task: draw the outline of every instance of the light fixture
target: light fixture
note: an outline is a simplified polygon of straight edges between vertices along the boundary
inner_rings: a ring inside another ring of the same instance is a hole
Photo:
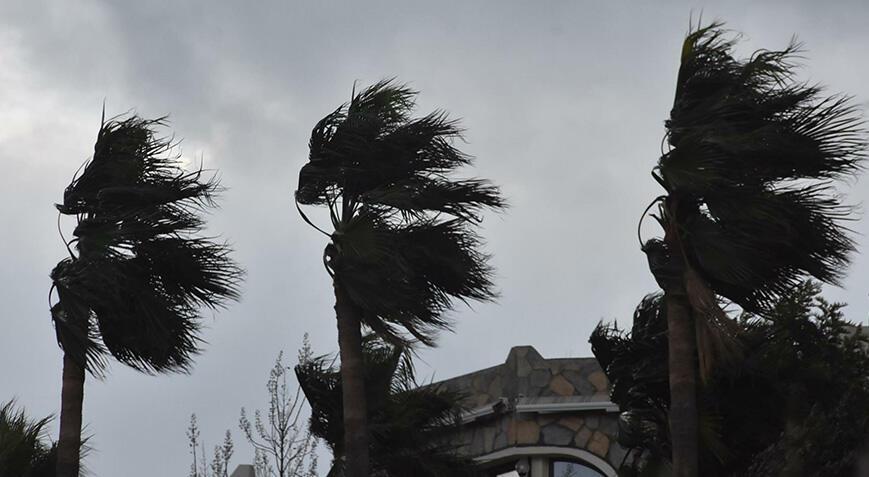
[[[524,477],[528,475],[530,469],[528,461],[526,458],[522,458],[516,463],[515,469],[519,476]]]

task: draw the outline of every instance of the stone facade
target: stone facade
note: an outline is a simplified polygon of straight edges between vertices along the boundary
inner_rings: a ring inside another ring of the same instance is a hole
[[[255,477],[255,470],[254,466],[250,465],[239,465],[233,472],[229,477]]]
[[[609,401],[607,378],[594,358],[545,359],[531,346],[520,346],[512,348],[505,363],[438,383],[466,395],[464,404],[468,410],[463,416],[463,426],[453,442],[460,445],[462,452],[476,458],[504,449],[537,446],[582,449],[607,462],[613,469],[618,467],[625,455],[625,450],[616,443],[618,408]]]

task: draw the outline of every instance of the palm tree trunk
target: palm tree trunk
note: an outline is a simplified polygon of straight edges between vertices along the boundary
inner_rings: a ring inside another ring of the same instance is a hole
[[[369,469],[369,458],[367,416],[367,407],[364,378],[361,329],[361,310],[349,298],[341,286],[336,282],[334,286],[336,301],[335,309],[336,313],[340,348],[344,428],[345,477],[368,477]]]
[[[699,438],[698,427],[698,414],[696,392],[697,360],[696,339],[693,319],[684,289],[665,291],[668,329],[670,405],[669,419],[672,447],[673,477],[697,477],[699,473],[698,442]]]
[[[57,449],[57,477],[79,477],[83,401],[85,374],[84,369],[73,360],[69,355],[65,353],[63,362],[60,425],[59,437]]]

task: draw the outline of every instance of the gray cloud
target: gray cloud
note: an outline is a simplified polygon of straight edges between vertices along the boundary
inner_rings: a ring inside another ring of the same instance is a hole
[[[816,6],[811,3],[708,5],[670,2],[665,5],[576,2],[85,2],[45,2],[0,5],[0,160],[7,172],[0,179],[5,230],[0,247],[4,265],[0,279],[6,333],[0,334],[0,400],[15,396],[37,416],[58,411],[61,361],[47,312],[48,272],[65,253],[56,234],[53,204],[92,146],[104,97],[110,114],[133,108],[147,117],[171,113],[172,129],[182,138],[185,157],[219,170],[227,189],[209,227],[236,245],[236,257],[249,271],[242,302],[207,319],[207,348],[190,376],[146,377],[116,365],[106,381],[86,384],[85,419],[97,450],[87,461],[98,476],[185,475],[188,463],[184,429],[189,413],[198,412],[208,444],[215,444],[225,428],[235,429],[239,407],[263,405],[266,373],[280,348],[292,355],[307,330],[318,352],[336,349],[329,280],[319,264],[323,238],[304,225],[290,205],[297,172],[305,160],[307,136],[315,121],[349,97],[353,80],[366,84],[393,75],[421,90],[419,113],[443,106],[468,129],[465,150],[479,159],[471,174],[489,178],[502,186],[513,207],[505,215],[488,217],[483,231],[498,271],[499,303],[457,308],[455,334],[443,334],[440,348],[422,351],[421,373],[441,379],[501,362],[511,345],[532,344],[548,357],[588,355],[587,336],[599,319],[627,320],[642,295],[655,289],[636,241],[637,216],[659,190],[648,174],[659,153],[663,120],[669,112],[679,47],[691,13],[727,20],[732,28],[746,32],[745,49],[782,47],[795,32],[808,46],[804,76],[869,101],[865,58],[867,7],[859,3]],[[865,321],[869,308],[869,254],[858,256],[842,289],[829,289],[829,297],[849,302],[850,319]],[[845,189],[855,203],[869,198],[864,180]],[[869,227],[862,219],[852,225],[865,249]],[[245,445],[237,441],[240,459],[251,457]],[[654,224],[647,223],[643,233],[654,234]]]

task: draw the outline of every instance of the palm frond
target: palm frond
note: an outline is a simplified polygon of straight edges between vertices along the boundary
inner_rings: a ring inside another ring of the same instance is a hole
[[[37,470],[50,464],[51,448],[46,442],[47,438],[46,427],[50,421],[50,417],[37,420],[28,419],[23,409],[16,409],[14,401],[9,401],[0,406],[0,475],[18,475],[26,477],[40,475]]]
[[[624,411],[620,414],[618,441],[627,448],[644,448],[662,456],[669,455],[669,435],[667,417],[669,406],[669,391],[667,357],[667,334],[665,304],[661,294],[651,294],[644,297],[634,312],[633,323],[629,333],[619,329],[616,325],[598,324],[589,339],[593,353],[611,382],[610,398]]]
[[[437,179],[425,179],[413,178],[408,180],[398,181],[386,187],[372,190],[363,194],[361,198],[368,204],[395,210],[414,217],[425,216],[427,212],[441,212],[469,221],[480,221],[479,215],[482,209],[490,207],[502,207],[504,203],[499,194],[498,189],[485,180],[475,179],[448,181]]]
[[[52,421],[53,415],[40,419],[35,419],[28,417],[24,409],[17,406],[15,400],[10,400],[0,406],[0,475],[13,477],[52,477],[56,476],[57,445],[51,441],[47,431],[47,426]],[[89,437],[82,439],[81,448],[81,455],[86,456],[91,449],[87,444]],[[81,464],[80,473],[82,477],[89,475],[87,468]]]
[[[444,313],[449,310],[452,298],[482,300],[495,298],[491,278],[491,270],[486,264],[487,257],[477,251],[481,240],[459,219],[440,221],[429,220],[413,222],[409,224],[393,224],[383,217],[381,211],[368,209],[356,216],[340,235],[334,233],[333,240],[339,253],[328,263],[338,282],[345,287],[350,298],[364,309],[363,323],[401,342],[407,341],[395,327],[403,328],[415,339],[427,344],[433,343],[434,334],[440,329],[449,329],[449,322]]]
[[[849,261],[849,255],[854,249],[853,241],[841,224],[850,209],[841,205],[836,198],[827,195],[822,186],[807,186],[797,189],[782,189],[775,191],[736,191],[728,198],[709,200],[708,214],[701,212],[691,215],[686,211],[682,227],[688,256],[715,291],[752,311],[767,309],[784,293],[810,275],[829,283],[837,283]]]

